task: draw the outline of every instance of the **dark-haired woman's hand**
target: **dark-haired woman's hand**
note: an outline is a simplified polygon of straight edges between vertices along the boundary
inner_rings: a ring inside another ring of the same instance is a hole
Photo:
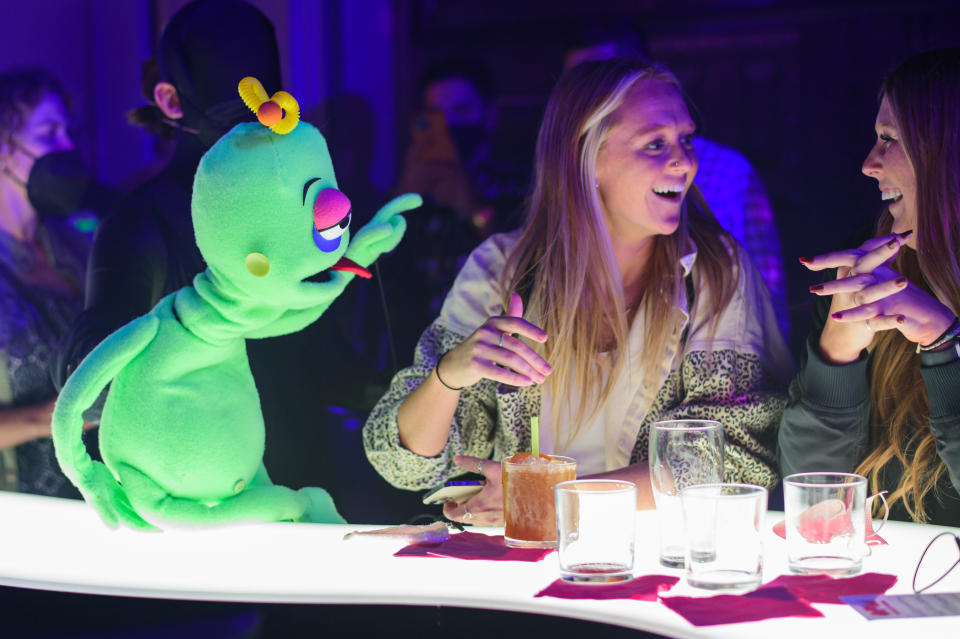
[[[519,337],[525,337],[536,342],[545,342],[548,336],[541,328],[523,319],[523,304],[519,295],[512,292],[509,309],[505,315],[490,317],[479,328],[456,347],[448,352],[437,365],[437,374],[446,386],[455,388],[468,387],[485,378],[501,383],[514,386],[526,386],[543,383],[553,369],[547,362]]]
[[[846,363],[857,359],[861,350],[869,345],[876,331],[898,329],[908,340],[924,345],[934,342],[952,323],[955,318],[953,311],[889,266],[910,232],[871,239],[858,249],[836,252],[801,261],[812,270],[838,268],[838,279],[810,288],[816,295],[833,295],[830,311],[820,342],[821,353],[833,363]]]

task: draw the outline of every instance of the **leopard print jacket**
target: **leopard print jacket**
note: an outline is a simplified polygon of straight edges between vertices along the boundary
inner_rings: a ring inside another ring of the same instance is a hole
[[[695,309],[677,314],[677,341],[668,352],[661,383],[649,399],[633,402],[627,418],[637,422],[630,464],[647,460],[650,424],[667,419],[697,418],[718,420],[725,426],[725,480],[774,487],[778,480],[775,451],[778,424],[786,402],[785,387],[792,373],[792,362],[778,330],[765,286],[744,252],[740,248],[741,270],[736,294],[717,325],[716,332],[708,337],[707,324]],[[435,457],[423,457],[401,446],[396,415],[402,402],[433,370],[440,357],[462,341],[489,316],[495,314],[501,298],[495,286],[508,252],[515,240],[515,234],[495,235],[476,249],[462,269],[438,319],[427,328],[417,344],[413,365],[399,372],[369,416],[363,430],[363,442],[368,459],[381,476],[398,488],[413,490],[429,489],[466,472],[453,461],[457,454],[499,460],[530,447],[529,419],[541,413],[541,388],[516,389],[485,379],[461,391],[446,447]],[[679,335],[691,316],[690,331],[685,341]],[[685,259],[685,270],[692,268],[696,253]],[[686,307],[684,300],[678,300],[678,307]]]

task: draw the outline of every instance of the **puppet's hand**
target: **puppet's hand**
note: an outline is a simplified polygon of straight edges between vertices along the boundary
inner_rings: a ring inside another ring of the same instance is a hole
[[[368,223],[358,231],[351,241],[345,256],[364,267],[368,267],[383,253],[391,251],[398,245],[406,228],[406,222],[401,213],[422,206],[422,199],[418,194],[408,193],[395,198],[382,207]]]
[[[298,492],[307,497],[309,501],[305,511],[299,521],[315,523],[347,523],[345,519],[339,514],[329,493],[324,489],[312,487],[300,488]]]
[[[115,528],[121,523],[125,524],[135,529],[150,530],[156,530],[156,527],[144,520],[133,508],[127,496],[113,474],[103,463],[94,461],[91,475],[84,478],[80,481],[78,486],[86,501],[95,508],[108,527]]]

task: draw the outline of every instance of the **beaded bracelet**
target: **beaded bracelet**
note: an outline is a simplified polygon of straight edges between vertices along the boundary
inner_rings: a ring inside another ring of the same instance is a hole
[[[943,334],[930,344],[925,346],[918,343],[916,353],[935,351],[941,348],[950,342],[956,340],[960,335],[960,318],[955,318],[953,322]]]
[[[447,351],[439,358],[437,363],[434,368],[435,373],[437,378],[444,387],[450,390],[455,391],[460,391],[465,387],[453,387],[449,385],[443,381],[439,374],[439,366],[443,359],[450,351]]]

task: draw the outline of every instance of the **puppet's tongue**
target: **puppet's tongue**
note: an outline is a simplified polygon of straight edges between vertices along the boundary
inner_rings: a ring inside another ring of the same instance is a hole
[[[369,279],[373,276],[367,269],[346,257],[342,257],[339,261],[328,269],[353,273],[362,278]]]

